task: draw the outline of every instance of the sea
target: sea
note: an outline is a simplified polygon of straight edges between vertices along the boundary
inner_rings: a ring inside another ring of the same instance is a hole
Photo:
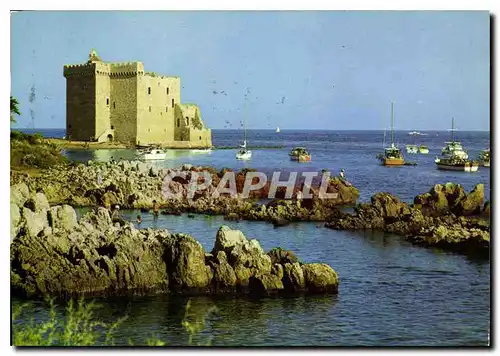
[[[208,252],[213,246],[218,228],[223,224],[241,230],[247,237],[258,239],[265,251],[278,246],[295,252],[302,261],[308,263],[329,263],[340,276],[339,295],[295,297],[291,298],[197,297],[166,296],[95,299],[101,307],[94,315],[104,322],[112,322],[127,314],[127,318],[115,332],[117,345],[128,345],[131,338],[136,346],[154,335],[171,346],[188,346],[188,335],[182,324],[186,305],[189,299],[192,313],[202,316],[213,306],[218,312],[208,317],[196,341],[222,347],[251,346],[275,347],[282,346],[377,346],[381,347],[402,346],[485,346],[489,344],[491,309],[490,262],[432,248],[413,246],[400,236],[380,232],[362,231],[351,232],[330,230],[317,223],[295,223],[278,229],[265,222],[225,221],[220,216],[162,216],[155,218],[150,214],[128,209],[124,214],[132,222],[138,214],[142,214],[141,228],[151,227],[192,234]],[[395,131],[395,139],[402,147],[406,144],[426,145],[430,150],[429,154],[406,155],[407,160],[415,162],[416,166],[382,167],[375,156],[383,151],[384,131],[329,131],[283,130],[279,133],[269,130],[249,130],[246,137],[250,146],[284,146],[280,148],[255,148],[250,161],[236,161],[234,149],[213,150],[209,153],[197,153],[186,150],[168,150],[168,158],[158,164],[163,167],[176,167],[185,163],[231,169],[254,168],[267,172],[319,171],[327,169],[335,173],[343,168],[349,181],[360,189],[360,201],[368,201],[374,193],[384,191],[394,194],[404,201],[412,202],[415,195],[426,192],[435,184],[453,182],[461,184],[468,192],[478,183],[484,184],[488,200],[491,188],[489,168],[481,167],[474,173],[437,171],[434,161],[446,141],[450,140],[450,131],[425,131],[423,136],[410,136],[407,131]],[[63,153],[74,161],[134,159],[137,155],[136,150],[68,150]],[[454,136],[461,141],[472,158],[490,146],[490,132],[458,132]],[[212,130],[213,146],[238,146],[243,135],[240,130]],[[49,307],[42,301],[30,301],[29,307],[15,323],[26,323],[32,316],[35,321],[47,320]],[[312,156],[312,162],[300,163],[290,161],[287,154],[294,146],[306,146]],[[64,137],[64,130],[22,130],[39,132],[46,137]],[[57,303],[57,311],[62,317],[65,305]],[[13,297],[13,307],[25,302]],[[80,217],[87,209],[78,209]]]

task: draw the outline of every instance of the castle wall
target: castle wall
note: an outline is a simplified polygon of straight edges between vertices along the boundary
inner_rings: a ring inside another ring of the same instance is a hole
[[[211,139],[211,130],[207,129],[202,121],[199,107],[194,104],[180,104],[176,105],[175,128],[175,135],[174,137],[176,141],[189,141],[192,145],[197,146],[210,147],[212,146]]]
[[[135,63],[111,64],[110,69],[110,85],[111,89],[110,96],[110,126],[114,131],[114,140],[132,144],[136,144],[137,128],[138,102],[138,79],[143,71],[142,63],[136,61]]]
[[[66,136],[72,140],[83,141],[90,140],[91,137],[95,136],[95,86],[94,65],[71,65],[64,67],[64,75],[67,79],[66,96]]]
[[[169,77],[157,76],[147,73],[138,78],[138,109],[137,140],[140,144],[162,144],[174,140],[174,126],[175,106],[180,100],[180,78],[176,77]]]
[[[110,117],[111,97],[110,72],[110,68],[108,64],[98,62],[94,64],[95,66],[95,128],[94,139],[98,139],[100,136],[105,134],[111,128]]]
[[[103,63],[94,50],[90,53],[88,62],[84,64],[64,66],[64,75],[67,80],[67,103],[66,107],[67,123],[67,136],[74,140],[83,141],[96,140],[103,142],[111,139],[119,142],[142,145],[151,144],[182,148],[211,146],[211,131],[204,126],[198,106],[191,104],[181,104],[181,91],[180,78],[171,76],[158,76],[154,73],[144,72],[144,66],[142,62],[112,63]]]

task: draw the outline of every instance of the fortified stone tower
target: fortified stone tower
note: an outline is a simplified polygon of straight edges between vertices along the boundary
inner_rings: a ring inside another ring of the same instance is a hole
[[[106,63],[101,60],[96,51],[92,50],[86,63],[82,64],[64,66],[64,75],[67,80],[67,122],[66,129],[67,135],[71,140],[84,141],[117,141],[133,145],[145,145],[154,144],[169,147],[188,148],[193,147],[211,147],[211,131],[205,127],[198,107],[193,104],[180,105],[180,78],[159,76],[151,72],[145,72],[143,62],[113,63]]]

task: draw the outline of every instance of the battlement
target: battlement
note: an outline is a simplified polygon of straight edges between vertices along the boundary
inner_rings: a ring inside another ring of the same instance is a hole
[[[118,77],[129,76],[144,75],[144,67],[142,62],[124,62],[122,63],[110,63],[110,73],[111,77]]]
[[[178,76],[168,76],[158,75],[157,73],[153,72],[145,72],[144,75],[147,76],[148,76],[161,79],[169,79],[180,80],[180,77]]]

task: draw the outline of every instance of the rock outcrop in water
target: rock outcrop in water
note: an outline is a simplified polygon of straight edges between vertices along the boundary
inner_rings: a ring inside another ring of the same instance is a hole
[[[30,194],[26,185],[20,184],[12,187],[11,210],[18,213],[11,216],[11,289],[14,294],[25,296],[65,296],[88,295],[101,296],[140,295],[164,293],[201,294],[247,294],[262,296],[301,293],[337,293],[339,281],[336,272],[326,264],[302,264],[292,252],[276,248],[266,254],[256,239],[248,240],[241,231],[222,226],[218,231],[213,249],[208,254],[193,237],[183,234],[172,234],[165,230],[137,229],[130,223],[113,223],[107,209],[101,207],[89,212],[78,221],[74,209],[68,205],[50,207],[43,193]]]
[[[300,207],[294,199],[283,200],[285,189],[278,188],[275,200],[265,205],[260,205],[255,202],[268,197],[270,183],[255,191],[251,191],[250,199],[244,199],[238,196],[232,197],[227,194],[212,195],[227,169],[217,171],[211,168],[186,165],[176,169],[159,169],[143,162],[121,161],[117,163],[99,163],[79,164],[69,168],[62,167],[48,170],[35,177],[19,175],[11,171],[11,183],[23,182],[33,191],[42,190],[51,204],[64,204],[76,207],[94,207],[98,206],[109,207],[118,204],[124,208],[134,208],[146,211],[152,208],[153,200],[157,201],[163,213],[177,215],[183,212],[225,215],[230,220],[246,219],[253,220],[263,220],[272,222],[277,226],[284,225],[289,221],[328,221],[336,215],[335,205],[355,204],[360,193],[355,187],[345,184],[336,177],[330,178],[326,193],[337,193],[337,199],[319,199],[318,187],[312,186],[312,199],[303,199]],[[212,185],[196,193],[193,199],[187,199],[188,186],[194,172],[208,171],[212,178]],[[174,194],[179,194],[180,198],[166,199],[162,193],[165,188],[164,181],[167,175],[174,177],[168,184],[168,189]],[[251,170],[245,169],[236,174],[236,186],[238,193],[242,192],[246,173]],[[299,183],[295,188],[292,197],[296,197],[297,191],[303,188]],[[184,174],[183,178],[178,176]]]
[[[484,200],[484,186],[480,183],[467,195],[460,185],[449,183],[443,186],[439,184],[433,187],[430,192],[415,197],[415,204],[411,206],[388,193],[378,193],[371,197],[371,204],[363,203],[355,207],[355,214],[339,213],[338,217],[324,225],[329,228],[341,230],[363,230],[372,229],[404,235],[408,241],[420,245],[438,247],[459,252],[488,256],[489,252],[490,236],[489,222],[479,217],[467,217],[472,214],[479,214],[483,209],[482,204]]]

